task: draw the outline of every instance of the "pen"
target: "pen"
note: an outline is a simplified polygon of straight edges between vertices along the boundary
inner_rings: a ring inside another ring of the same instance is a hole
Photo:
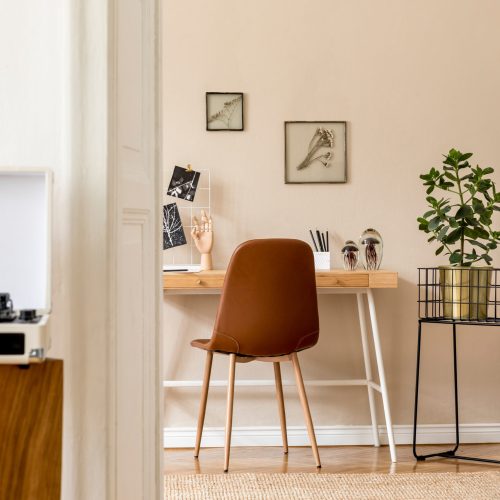
[[[325,235],[324,233],[321,233],[323,245],[323,249],[325,249],[322,251],[326,252],[327,250],[327,246],[326,242]]]
[[[329,251],[329,233],[327,229],[326,233],[326,237],[327,251]]]
[[[164,272],[177,272],[188,271],[188,269],[164,269]]]
[[[316,252],[318,252],[318,246],[317,248],[316,242],[313,235],[312,230],[309,230],[311,236]]]

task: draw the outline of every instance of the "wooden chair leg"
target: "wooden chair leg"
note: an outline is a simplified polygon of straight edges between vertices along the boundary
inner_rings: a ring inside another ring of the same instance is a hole
[[[284,402],[281,373],[280,364],[279,362],[273,362],[275,378],[276,391],[276,395],[278,403],[280,420],[284,452],[286,455],[288,452],[287,430],[286,425],[286,416]]]
[[[233,410],[234,390],[235,372],[236,358],[236,354],[229,354],[229,371],[227,395],[227,410],[226,417],[225,440],[225,453],[224,472],[228,472],[230,452],[232,425]]]
[[[205,417],[207,400],[208,396],[210,377],[213,357],[213,353],[211,351],[207,351],[202,389],[199,409],[197,429],[196,441],[194,453],[194,457],[198,458],[201,442],[204,423]]]
[[[321,465],[314,429],[307,398],[298,358],[297,353],[293,353],[291,356],[300,399],[304,414],[311,444],[317,467],[321,467]]]

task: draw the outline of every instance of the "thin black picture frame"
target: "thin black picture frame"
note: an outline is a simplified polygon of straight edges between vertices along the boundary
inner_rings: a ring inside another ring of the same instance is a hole
[[[317,120],[303,120],[299,121],[284,121],[284,180],[285,184],[342,184],[347,183],[348,177],[347,173],[348,171],[347,137],[347,121]],[[335,181],[290,181],[288,178],[287,159],[287,124],[307,124],[309,123],[340,124],[344,124],[344,132],[343,136],[344,146],[344,176],[343,180]]]
[[[210,132],[215,132],[224,131],[228,132],[243,131],[244,129],[244,92],[206,92],[205,96],[206,112],[206,130]],[[241,96],[241,128],[209,128],[209,115],[208,111],[209,107],[209,95],[234,95]]]

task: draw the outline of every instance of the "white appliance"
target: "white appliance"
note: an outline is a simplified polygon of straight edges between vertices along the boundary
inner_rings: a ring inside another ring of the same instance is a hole
[[[24,169],[0,168],[0,364],[26,364],[44,361],[50,346],[50,338],[48,326],[51,308],[51,227],[52,173],[47,169]]]

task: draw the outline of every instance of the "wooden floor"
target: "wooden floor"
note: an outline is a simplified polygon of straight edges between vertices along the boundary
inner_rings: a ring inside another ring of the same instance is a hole
[[[320,453],[322,464],[321,472],[336,473],[373,473],[452,472],[474,472],[494,470],[500,471],[500,465],[444,459],[431,459],[417,463],[412,454],[412,446],[397,446],[398,464],[391,464],[388,447],[356,446],[320,447]],[[295,472],[317,472],[311,450],[305,447],[291,447],[288,455],[284,455],[280,447],[233,447],[231,453],[230,472],[274,473]],[[220,448],[201,448],[199,460],[193,459],[193,449],[165,449],[164,464],[166,473],[222,473],[224,457],[224,450]],[[461,454],[486,458],[500,459],[500,444],[482,444],[480,445],[463,445],[458,449]],[[420,446],[419,453],[430,453],[437,450],[443,451],[447,446]]]

